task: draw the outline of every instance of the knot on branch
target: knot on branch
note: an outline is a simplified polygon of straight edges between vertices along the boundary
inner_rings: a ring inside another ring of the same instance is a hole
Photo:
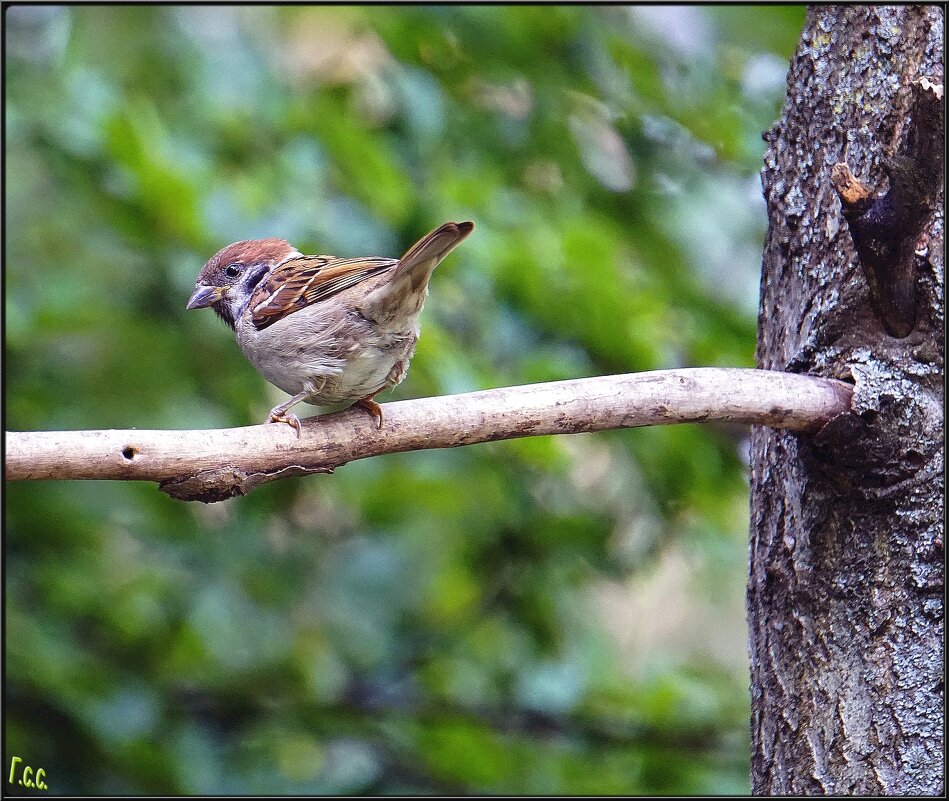
[[[942,404],[935,396],[922,388],[912,386],[905,378],[895,377],[882,364],[870,360],[850,366],[855,382],[851,410],[832,419],[819,431],[814,440],[815,452],[829,478],[844,492],[855,491],[869,499],[887,498],[907,488],[910,484],[931,479],[938,470],[944,417]],[[907,442],[936,443],[924,450],[907,448]]]
[[[843,215],[847,221],[860,264],[869,285],[871,302],[886,331],[892,336],[902,338],[910,335],[916,323],[915,258],[918,241],[937,199],[942,182],[944,121],[942,111],[943,86],[923,77],[912,84],[913,100],[908,132],[903,136],[899,152],[895,155],[883,157],[881,165],[890,183],[886,191],[876,194],[855,177],[845,162],[836,163],[831,170],[831,181],[841,201]]]

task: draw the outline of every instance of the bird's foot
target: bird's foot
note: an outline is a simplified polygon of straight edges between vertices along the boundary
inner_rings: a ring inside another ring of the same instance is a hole
[[[376,420],[376,426],[377,430],[381,430],[383,423],[383,412],[381,406],[373,400],[373,396],[368,396],[368,397],[358,400],[355,405],[367,410]]]
[[[269,413],[267,423],[285,423],[289,425],[295,430],[297,438],[300,438],[302,429],[300,420],[296,415],[287,412],[277,407]]]

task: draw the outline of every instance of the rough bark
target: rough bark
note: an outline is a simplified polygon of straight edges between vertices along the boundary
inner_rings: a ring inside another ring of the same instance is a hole
[[[942,157],[943,10],[939,7],[830,7],[811,8],[788,78],[788,94],[781,118],[768,133],[763,179],[770,224],[764,251],[758,351],[759,367],[832,377],[855,382],[854,409],[813,436],[756,428],[753,433],[749,613],[752,703],[752,787],[756,794],[940,794],[943,790],[943,503],[944,229]]]

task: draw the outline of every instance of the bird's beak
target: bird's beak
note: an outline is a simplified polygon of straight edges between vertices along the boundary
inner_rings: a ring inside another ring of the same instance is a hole
[[[218,302],[228,293],[228,287],[205,285],[198,285],[188,301],[186,308],[189,310],[199,308],[209,307]]]

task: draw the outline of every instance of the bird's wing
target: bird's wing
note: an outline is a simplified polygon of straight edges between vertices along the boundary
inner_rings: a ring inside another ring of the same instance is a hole
[[[296,311],[324,300],[371,277],[395,268],[399,262],[393,258],[367,257],[343,259],[326,255],[297,257],[282,263],[263,278],[254,291],[249,304],[253,325],[259,330]]]

